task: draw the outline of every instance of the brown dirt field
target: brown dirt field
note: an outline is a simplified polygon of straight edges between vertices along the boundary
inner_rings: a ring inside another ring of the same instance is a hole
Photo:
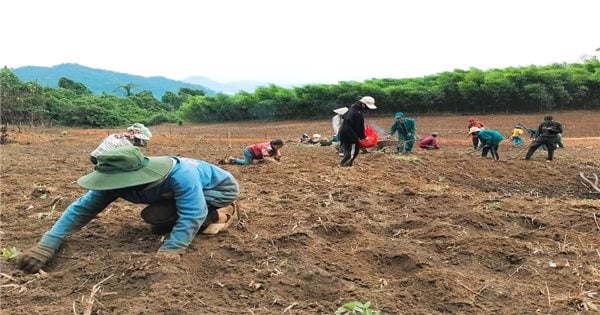
[[[163,238],[152,234],[138,215],[143,206],[118,201],[109,206],[101,216],[70,238],[42,274],[22,274],[9,259],[0,261],[0,314],[82,314],[89,305],[93,314],[333,314],[338,307],[349,301],[369,301],[384,314],[483,314],[582,313],[600,310],[600,199],[580,183],[579,172],[600,174],[600,112],[577,112],[555,113],[565,128],[564,149],[557,150],[555,162],[544,163],[545,151],[537,152],[530,162],[512,158],[519,151],[506,142],[500,146],[500,163],[469,153],[470,141],[466,136],[466,116],[417,116],[418,134],[440,131],[442,150],[428,152],[417,148],[412,156],[383,153],[360,154],[352,168],[341,168],[333,147],[297,145],[301,133],[331,134],[330,120],[196,125],[185,126],[165,125],[152,128],[154,135],[146,155],[180,155],[214,162],[229,152],[239,156],[244,145],[266,139],[281,138],[289,142],[283,148],[284,159],[282,165],[222,166],[237,177],[242,189],[241,199],[242,221],[238,226],[216,236],[198,236],[179,263],[155,261],[153,255]],[[21,251],[35,244],[70,202],[84,192],[74,181],[92,170],[87,156],[110,130],[37,128],[9,135],[14,142],[1,146],[1,247],[16,247]],[[536,128],[544,114],[477,116],[491,127],[508,135],[517,121]],[[387,129],[393,121],[391,117],[367,117],[367,122]],[[85,302],[96,284],[102,282],[92,304]]]

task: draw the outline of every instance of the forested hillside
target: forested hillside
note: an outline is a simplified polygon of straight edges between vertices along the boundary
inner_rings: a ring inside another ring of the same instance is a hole
[[[600,60],[593,58],[581,63],[499,69],[483,71],[478,69],[458,70],[417,78],[395,79],[391,78],[373,79],[362,82],[340,82],[336,84],[308,85],[289,89],[273,85],[257,88],[253,93],[241,92],[234,95],[219,94],[207,95],[204,91],[182,87],[176,92],[167,91],[157,100],[151,92],[146,90],[138,92],[131,90],[122,97],[107,94],[95,95],[87,86],[70,78],[59,78],[56,88],[45,87],[36,82],[23,82],[9,69],[5,68],[0,71],[1,86],[0,97],[2,108],[0,119],[2,123],[59,124],[59,125],[101,127],[125,125],[135,121],[150,125],[165,122],[201,122],[330,117],[332,109],[352,104],[361,95],[372,95],[376,100],[378,115],[402,111],[413,114],[436,113],[465,113],[534,112],[577,109],[600,109]]]
[[[195,89],[203,91],[207,95],[215,95],[214,91],[202,85],[173,80],[158,76],[150,77],[146,77],[111,71],[91,68],[75,64],[62,64],[57,66],[49,67],[27,66],[13,69],[13,71],[21,81],[27,82],[32,81],[44,86],[56,88],[60,78],[64,77],[83,84],[90,89],[93,94],[111,94],[117,96],[122,96],[143,91],[150,91],[155,97],[159,97],[168,91],[177,91],[181,88]]]

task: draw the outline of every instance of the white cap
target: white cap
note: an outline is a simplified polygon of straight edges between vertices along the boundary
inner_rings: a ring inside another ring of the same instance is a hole
[[[376,109],[375,102],[374,98],[370,96],[363,96],[359,101],[364,104],[370,109]]]

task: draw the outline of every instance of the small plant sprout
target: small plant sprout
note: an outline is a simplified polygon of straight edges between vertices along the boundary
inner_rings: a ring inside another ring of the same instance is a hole
[[[12,259],[19,255],[21,253],[15,248],[17,247],[13,247],[9,248],[2,248],[2,250],[1,257],[4,259]]]
[[[379,315],[380,313],[379,311],[371,309],[371,302],[364,302],[352,301],[354,302],[349,302],[340,307],[336,310],[335,315]]]

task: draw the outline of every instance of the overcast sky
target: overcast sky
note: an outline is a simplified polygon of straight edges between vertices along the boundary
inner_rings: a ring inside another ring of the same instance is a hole
[[[472,0],[371,0],[367,1],[345,0],[167,0],[11,0],[0,3],[0,65],[15,68],[28,65],[51,66],[63,63],[76,63],[90,67],[145,76],[162,76],[179,80],[192,76],[204,76],[216,81],[255,80],[278,84],[303,83],[333,83],[350,80],[361,81],[372,78],[408,78],[473,67],[483,69],[580,61],[582,56],[595,54],[600,45],[600,0]]]

